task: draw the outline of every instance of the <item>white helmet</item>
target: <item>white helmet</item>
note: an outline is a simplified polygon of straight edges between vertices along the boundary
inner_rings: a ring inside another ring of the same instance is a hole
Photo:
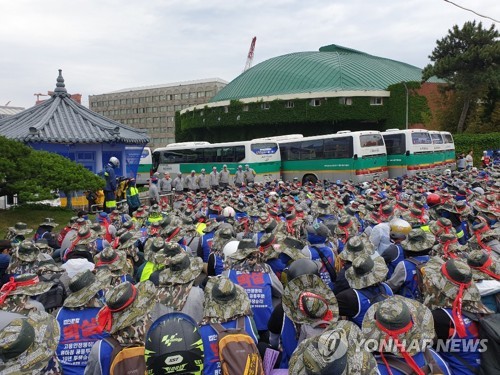
[[[228,217],[235,217],[235,211],[233,207],[228,206],[224,208],[222,212],[222,215],[227,218]]]
[[[365,190],[365,195],[367,195],[371,194],[374,190],[370,188]]]
[[[450,169],[445,169],[443,172],[444,175],[447,176],[451,176],[451,174],[452,174]]]
[[[365,182],[362,183],[361,186],[362,189],[365,190],[370,188],[370,183],[365,181]]]
[[[390,228],[390,233],[391,237],[402,238],[406,238],[406,236],[412,229],[412,227],[408,221],[398,218],[394,219],[393,219],[389,222]]]
[[[236,252],[238,248],[240,241],[235,240],[231,240],[233,241],[229,241],[223,248],[223,252],[225,260],[226,259]]]
[[[109,163],[111,164],[116,168],[118,168],[120,166],[120,162],[119,159],[113,156],[109,159]]]

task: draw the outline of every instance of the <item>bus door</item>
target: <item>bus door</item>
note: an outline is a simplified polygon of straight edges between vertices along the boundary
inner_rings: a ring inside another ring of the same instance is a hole
[[[391,178],[395,178],[403,176],[407,174],[406,136],[405,133],[397,133],[395,132],[387,134],[385,132],[383,135],[387,152],[387,164],[389,176]]]
[[[406,160],[408,175],[414,175],[420,171],[426,171],[428,172],[432,171],[435,163],[434,148],[429,131],[420,130],[422,131],[414,131],[406,134],[407,136],[407,141]]]
[[[354,145],[355,149],[354,156],[354,166],[356,179],[358,182],[371,181],[376,178],[388,178],[387,157],[387,153],[382,135],[378,132],[362,133],[353,133]]]

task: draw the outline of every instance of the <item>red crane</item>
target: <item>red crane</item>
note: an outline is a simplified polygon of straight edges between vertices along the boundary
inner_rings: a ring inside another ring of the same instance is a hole
[[[244,72],[249,69],[252,65],[254,54],[255,47],[256,41],[256,37],[253,37],[248,54],[246,64],[244,70]]]

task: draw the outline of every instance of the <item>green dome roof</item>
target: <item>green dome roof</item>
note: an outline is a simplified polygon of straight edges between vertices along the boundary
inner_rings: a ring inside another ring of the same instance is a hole
[[[320,48],[319,52],[303,52],[293,53],[269,59],[251,68],[233,80],[211,99],[211,103],[226,100],[290,94],[296,94],[314,92],[347,91],[361,91],[386,90],[389,85],[402,82],[421,81],[422,75],[421,69],[411,65],[388,59],[374,56],[355,50],[335,45],[331,45]]]

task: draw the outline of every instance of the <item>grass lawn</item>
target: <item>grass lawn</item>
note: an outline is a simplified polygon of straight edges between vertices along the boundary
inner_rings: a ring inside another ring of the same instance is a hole
[[[34,206],[31,207],[25,206],[13,208],[6,210],[0,210],[0,239],[4,238],[8,231],[8,227],[14,226],[15,222],[23,222],[35,231],[42,222],[48,217],[53,218],[59,225],[53,230],[57,233],[66,225],[71,217],[76,215],[76,211],[57,208]]]

